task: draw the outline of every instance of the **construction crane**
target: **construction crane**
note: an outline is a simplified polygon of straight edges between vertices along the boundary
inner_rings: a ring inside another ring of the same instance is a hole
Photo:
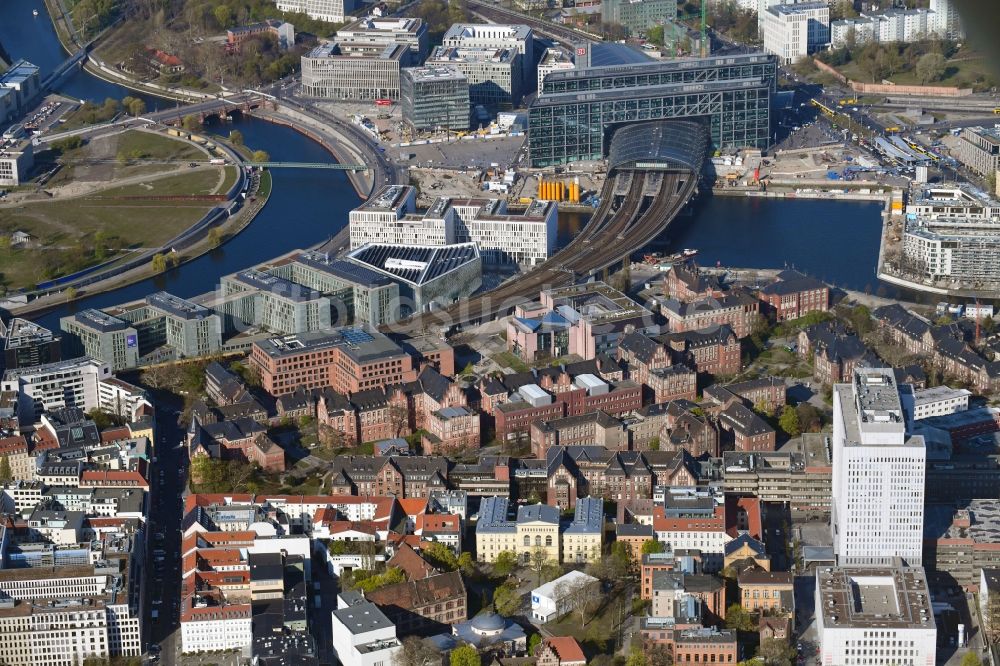
[[[700,18],[700,36],[699,51],[701,57],[707,57],[709,54],[707,35],[707,12],[708,0],[701,0],[700,12],[680,15],[669,21],[670,24],[669,35],[667,26],[664,26],[664,41],[668,51],[672,58],[676,56],[676,30],[677,26],[684,27],[682,22],[685,21]]]

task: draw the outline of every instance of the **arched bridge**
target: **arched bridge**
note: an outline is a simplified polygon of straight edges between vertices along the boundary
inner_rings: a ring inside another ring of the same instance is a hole
[[[666,120],[625,125],[613,130],[609,145],[609,174],[603,189],[601,203],[587,224],[571,242],[542,264],[491,291],[459,302],[449,307],[416,315],[393,328],[413,333],[465,324],[475,324],[508,314],[519,304],[535,298],[541,290],[590,280],[606,268],[625,261],[660,235],[694,195],[709,144],[709,134],[706,126],[695,121],[674,121]]]

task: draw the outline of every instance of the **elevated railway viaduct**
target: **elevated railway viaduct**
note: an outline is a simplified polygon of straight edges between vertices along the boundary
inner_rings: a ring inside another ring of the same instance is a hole
[[[602,270],[622,262],[651,242],[664,231],[697,191],[699,176],[709,144],[708,127],[695,120],[661,120],[610,127],[609,174],[604,186],[600,205],[588,223],[572,241],[549,259],[525,274],[519,275],[493,290],[456,303],[447,308],[419,314],[394,325],[393,330],[414,334],[430,331],[450,330],[467,325],[472,325],[510,314],[517,305],[535,298],[541,290],[594,280]]]

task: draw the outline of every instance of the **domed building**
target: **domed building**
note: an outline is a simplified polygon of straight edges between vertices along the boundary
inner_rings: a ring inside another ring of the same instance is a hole
[[[464,643],[472,646],[481,652],[487,652],[509,656],[523,655],[527,648],[527,637],[523,628],[517,623],[491,612],[484,612],[468,621],[452,625],[452,635],[443,634],[430,638],[442,652],[451,650]]]

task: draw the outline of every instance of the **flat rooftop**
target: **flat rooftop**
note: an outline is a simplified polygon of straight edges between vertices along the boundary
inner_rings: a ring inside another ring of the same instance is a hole
[[[822,620],[824,627],[848,628],[922,629],[935,627],[927,582],[923,569],[918,567],[873,568],[832,567],[817,569],[817,583],[820,593]]]
[[[232,276],[234,280],[254,290],[266,293],[295,302],[307,302],[322,298],[322,294],[318,291],[283,278],[279,277],[254,269],[248,269],[239,272]]]
[[[94,330],[104,333],[123,330],[129,327],[129,323],[112,315],[108,314],[96,309],[86,309],[76,314],[73,318],[76,322]]]
[[[211,310],[191,301],[168,293],[161,290],[146,297],[146,303],[150,306],[179,318],[187,320],[200,320],[213,314]]]
[[[408,198],[414,190],[413,186],[395,185],[388,185],[381,188],[354,210],[361,211],[386,211],[395,210],[404,205]]]
[[[366,362],[370,360],[406,355],[403,350],[382,333],[368,327],[346,327],[327,331],[318,331],[273,338],[257,342],[257,346],[270,357],[279,358],[337,347],[358,362]]]
[[[404,68],[401,73],[416,82],[444,81],[449,80],[465,80],[467,77],[457,69],[453,67],[445,65],[429,65],[421,67]]]
[[[530,26],[519,24],[453,24],[446,32],[442,38],[444,42],[451,40],[476,39],[505,39],[523,41],[531,37],[532,33]]]
[[[391,279],[375,271],[355,263],[337,258],[326,253],[310,250],[299,254],[294,258],[295,262],[308,267],[331,275],[340,279],[370,288],[386,286],[391,284]]]
[[[416,35],[425,30],[423,20],[419,18],[393,17],[373,17],[369,16],[350,23],[337,31],[337,36],[350,35],[355,32],[368,33],[386,33],[390,34],[405,33]]]
[[[943,539],[948,540],[971,540],[977,544],[994,544],[1000,547],[1000,500],[992,499],[976,499],[963,504],[960,509],[950,504],[928,504],[925,510],[924,529],[924,539],[929,540]]]

